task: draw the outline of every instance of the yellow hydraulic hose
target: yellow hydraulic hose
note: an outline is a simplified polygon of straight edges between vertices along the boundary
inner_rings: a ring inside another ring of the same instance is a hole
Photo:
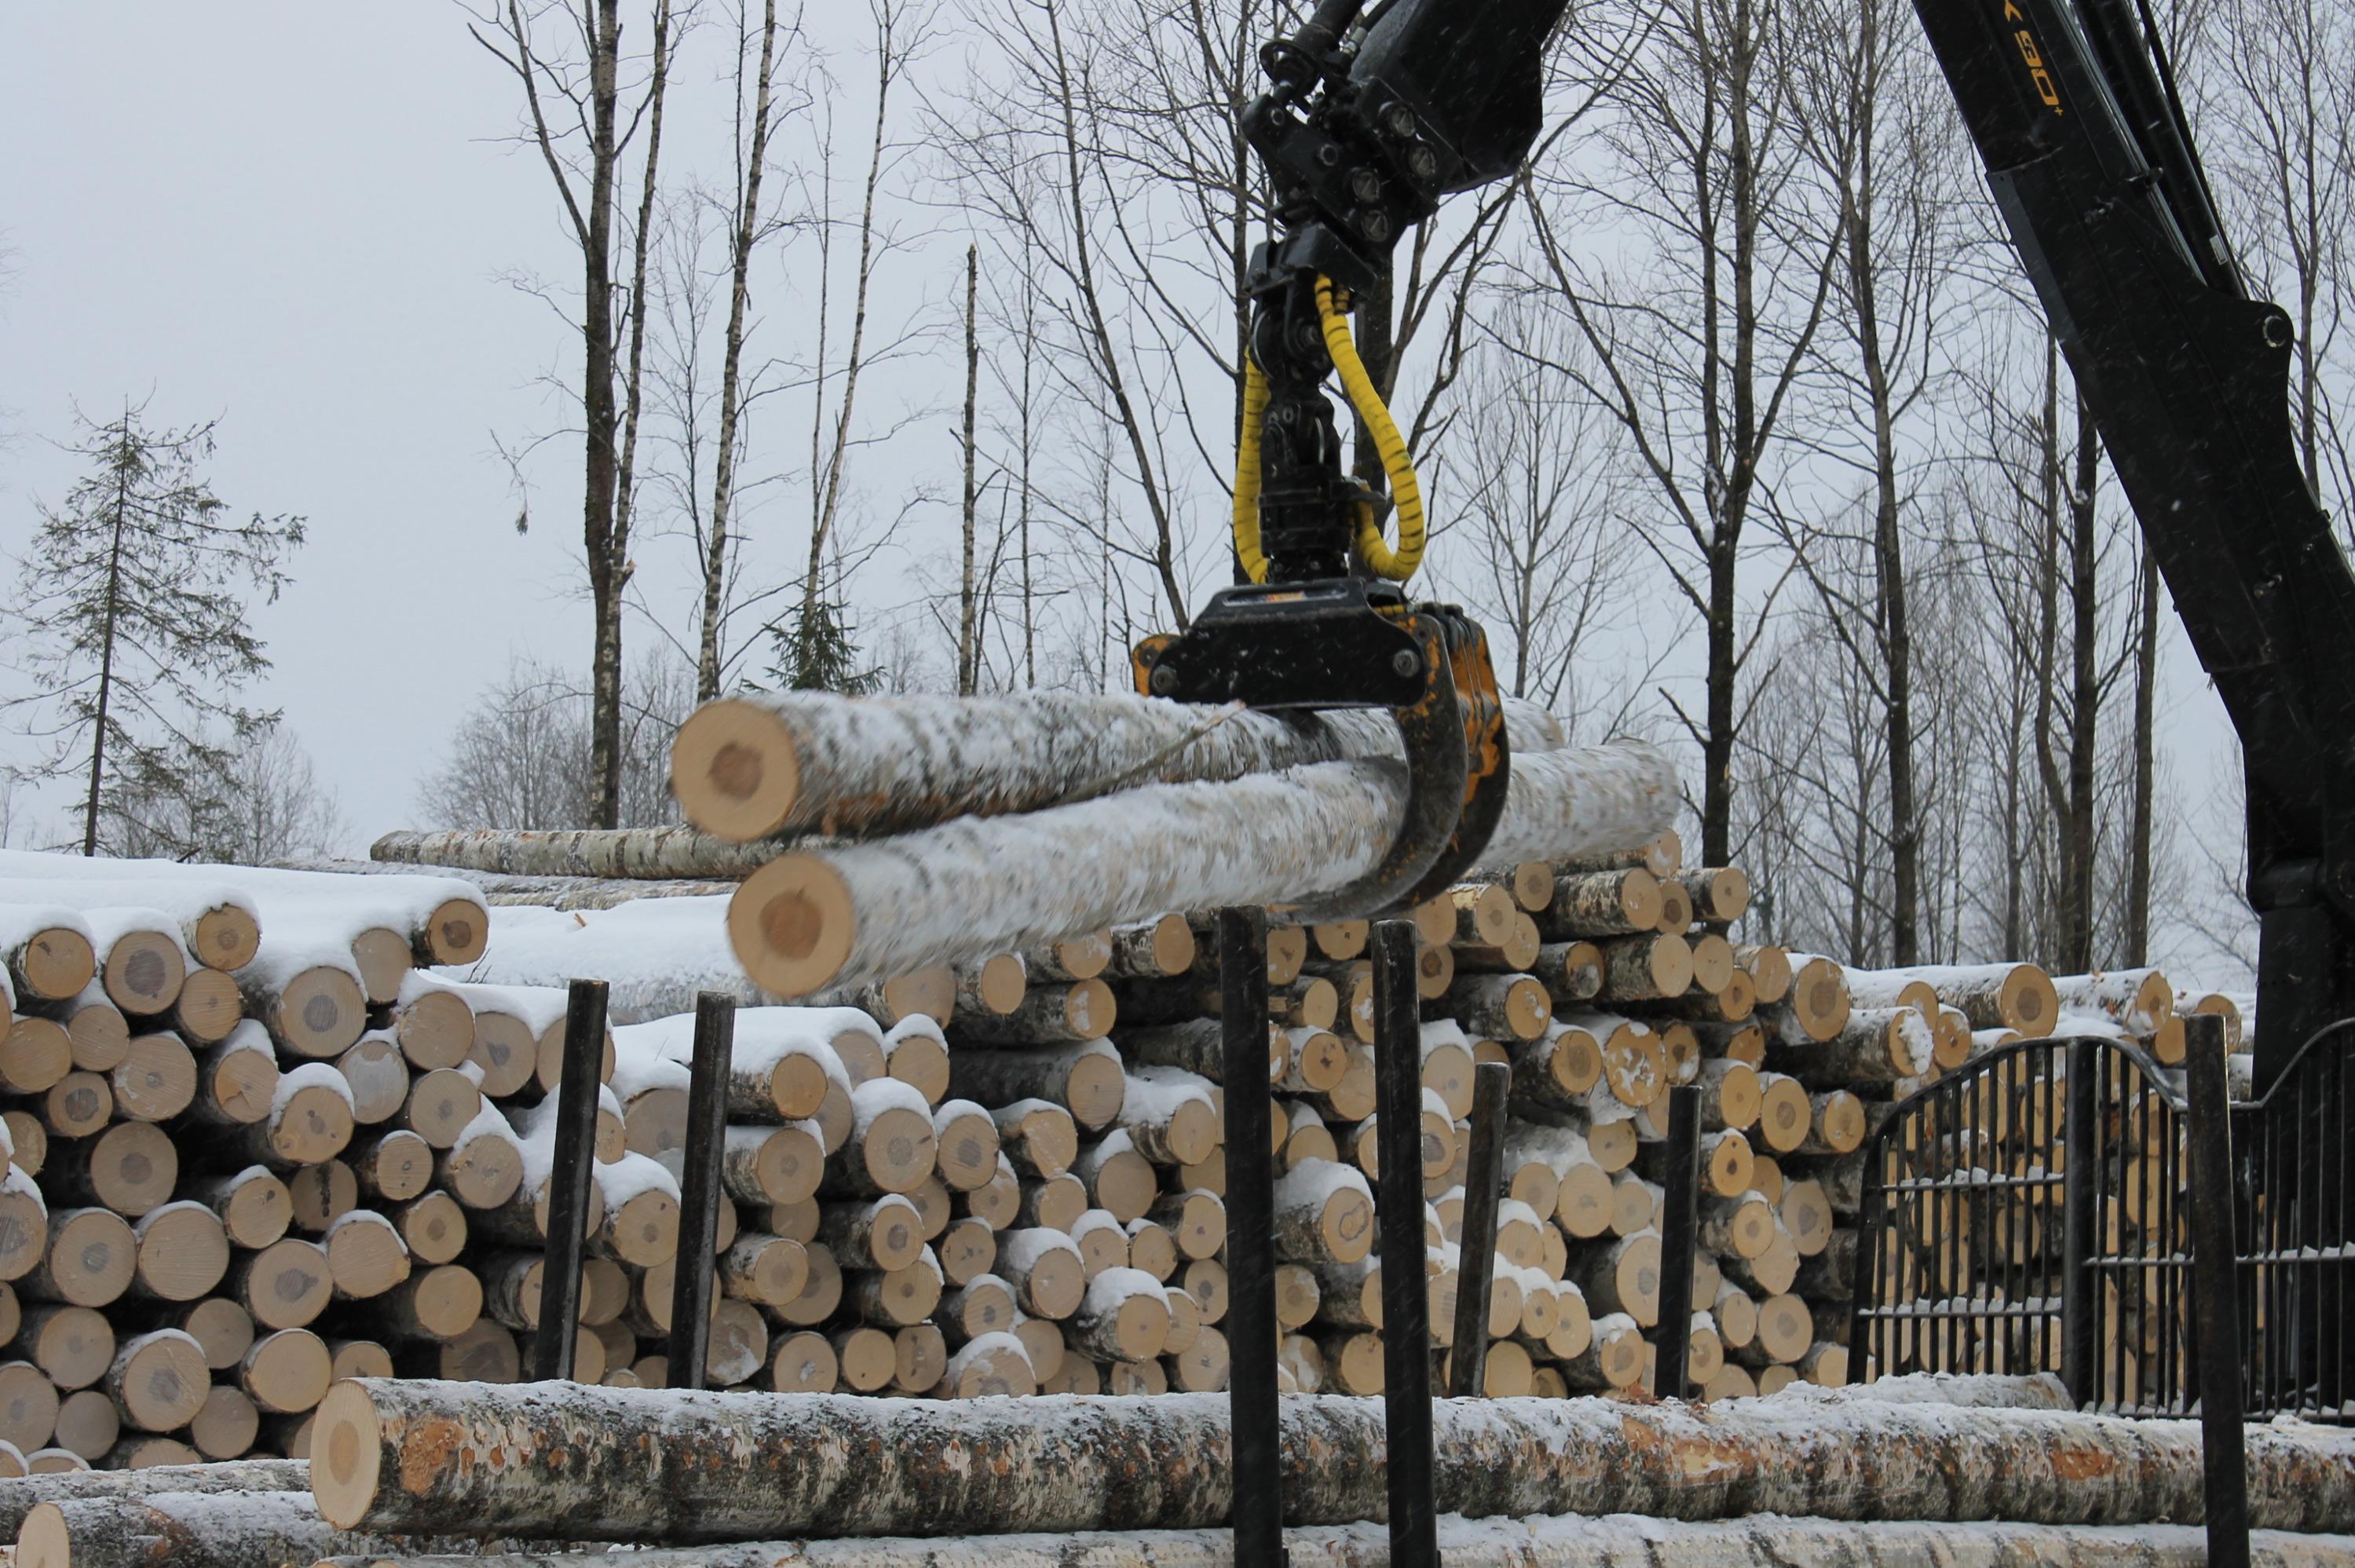
[[[1261,583],[1266,581],[1268,563],[1261,547],[1258,506],[1261,485],[1261,451],[1262,429],[1270,397],[1268,379],[1254,357],[1246,352],[1244,358],[1246,375],[1233,495],[1233,535],[1236,552],[1250,582]]]
[[[1395,551],[1384,541],[1369,507],[1362,510],[1358,541],[1360,553],[1377,575],[1395,582],[1409,580],[1418,567],[1425,547],[1425,524],[1418,478],[1401,435],[1356,352],[1346,316],[1335,304],[1331,282],[1320,274],[1316,283],[1316,297],[1327,347],[1352,405],[1372,435],[1391,486],[1398,521],[1399,542]]]
[[[1346,315],[1335,301],[1331,282],[1320,274],[1316,285],[1325,343],[1352,405],[1371,433],[1391,486],[1399,524],[1399,543],[1394,550],[1382,537],[1370,506],[1361,507],[1357,542],[1359,552],[1379,577],[1403,582],[1417,570],[1425,547],[1425,522],[1418,478],[1403,440],[1354,347]],[[1233,492],[1233,536],[1237,554],[1251,581],[1264,582],[1268,563],[1261,547],[1259,517],[1262,427],[1269,401],[1269,382],[1255,359],[1246,354],[1243,405]]]

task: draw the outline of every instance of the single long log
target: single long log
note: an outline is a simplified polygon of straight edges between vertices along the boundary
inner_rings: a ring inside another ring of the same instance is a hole
[[[1404,804],[1404,773],[1396,764],[1362,761],[1325,763],[1224,783],[1152,785],[1096,801],[999,818],[969,817],[892,839],[784,854],[747,880],[729,903],[728,936],[747,974],[762,987],[788,997],[889,976],[929,963],[969,961],[1166,911],[1305,901],[1334,891],[1377,864],[1395,837]],[[1634,743],[1536,755],[1515,767],[1499,837],[1517,858],[1536,859],[1641,840],[1666,824],[1678,805],[1671,766],[1657,748]]]
[[[685,1541],[975,1531],[1208,1528],[1226,1520],[1231,1498],[1228,1413],[1223,1395],[1181,1395],[1058,1407],[1050,1420],[1032,1408],[536,1385],[485,1386],[358,1379],[337,1383],[319,1408],[312,1482],[324,1516],[340,1527],[388,1531],[440,1528],[579,1539]],[[2202,1465],[2196,1423],[1849,1400],[1793,1413],[1742,1402],[1719,1408],[1567,1400],[1437,1405],[1436,1509],[1474,1517],[1579,1512],[1716,1519],[1757,1510],[1827,1518],[2003,1519],[2061,1524],[2200,1519]],[[1327,1398],[1283,1402],[1283,1484],[1288,1515],[1305,1524],[1379,1518],[1384,1509],[1383,1414],[1378,1401]],[[2355,1438],[2324,1429],[2255,1427],[2247,1434],[2252,1520],[2259,1528],[2328,1529],[2355,1516]]]
[[[322,1521],[311,1499],[301,1491],[160,1491],[135,1498],[93,1497],[37,1504],[29,1510],[16,1538],[15,1563],[25,1568],[307,1568],[323,1557],[353,1552],[385,1554],[457,1544],[439,1535],[421,1541],[349,1534]],[[198,1466],[161,1467],[185,1476]]]
[[[2116,1527],[1986,1523],[1966,1528],[1892,1520],[1865,1524],[1764,1517],[1702,1522],[1566,1516],[1511,1520],[1440,1519],[1435,1540],[1450,1568],[1782,1568],[1797,1562],[1827,1568],[1930,1568],[1961,1563],[1975,1568],[2200,1568],[2208,1562],[2204,1531],[2186,1525]],[[919,1540],[776,1541],[602,1553],[330,1558],[315,1568],[1233,1568],[1233,1539],[1224,1531],[1151,1531],[1112,1533],[1011,1534]],[[1391,1568],[1385,1525],[1288,1528],[1283,1552],[1294,1568]],[[2355,1547],[2355,1537],[2258,1531],[2252,1536],[2252,1561],[2261,1568],[2336,1568]]]
[[[0,1539],[14,1540],[27,1513],[39,1502],[63,1502],[90,1499],[132,1499],[162,1492],[301,1492],[309,1487],[308,1464],[294,1460],[250,1459],[196,1467],[163,1467],[126,1471],[95,1471],[0,1480]]]
[[[506,876],[665,880],[735,880],[750,874],[776,853],[775,847],[719,838],[690,827],[623,829],[394,831],[372,843],[368,859],[377,862],[453,869]]]
[[[812,831],[862,836],[928,827],[964,815],[993,816],[1032,811],[1135,784],[1231,781],[1248,774],[1339,760],[1402,758],[1397,731],[1386,715],[1351,711],[1278,716],[1240,707],[1193,706],[1126,697],[1039,692],[977,698],[915,696],[859,699],[813,691],[730,697],[703,705],[683,724],[673,744],[673,787],[690,823],[737,842]],[[1518,755],[1561,744],[1561,727],[1535,705],[1507,699],[1507,723]]]

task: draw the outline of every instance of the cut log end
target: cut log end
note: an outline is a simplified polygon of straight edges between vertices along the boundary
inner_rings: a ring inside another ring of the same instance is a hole
[[[750,976],[765,990],[783,997],[805,997],[826,987],[850,958],[857,934],[857,914],[848,886],[825,859],[792,853],[768,864],[747,880],[730,901],[727,923],[731,946]]]
[[[748,842],[777,833],[791,824],[801,792],[798,757],[789,727],[772,710],[748,700],[722,699],[702,704],[679,728],[672,745],[672,786],[687,817],[704,831],[735,842]]]

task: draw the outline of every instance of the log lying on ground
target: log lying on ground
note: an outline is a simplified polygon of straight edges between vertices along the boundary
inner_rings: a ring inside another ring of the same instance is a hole
[[[1858,1523],[1768,1517],[1699,1522],[1564,1516],[1501,1520],[1440,1518],[1435,1541],[1449,1568],[1786,1568],[1791,1563],[1834,1568],[2201,1568],[2207,1562],[2205,1531],[2186,1525],[2120,1527],[1984,1523],[1966,1527],[1898,1521]],[[1146,1531],[888,1540],[789,1541],[629,1552],[551,1554],[500,1553],[442,1557],[345,1556],[323,1560],[316,1568],[1233,1568],[1233,1541],[1225,1531]],[[1387,1527],[1364,1524],[1288,1529],[1283,1539],[1292,1568],[1390,1568]],[[2355,1547],[2355,1538],[2265,1531],[2251,1536],[2252,1561],[2261,1568],[2338,1568]]]
[[[1404,771],[1392,763],[1360,762],[1325,763],[1224,783],[1157,785],[1018,816],[965,819],[875,843],[788,853],[754,874],[730,901],[729,936],[754,983],[786,997],[885,976],[927,963],[969,961],[1166,911],[1311,899],[1335,891],[1375,866],[1394,838],[1404,805]],[[1667,826],[1678,805],[1672,766],[1657,748],[1635,743],[1536,755],[1516,766],[1497,843],[1516,859],[1540,859],[1644,839]]]
[[[1191,706],[1136,698],[1037,692],[978,698],[917,696],[859,699],[811,691],[737,696],[705,704],[679,729],[672,752],[673,790],[691,824],[737,842],[812,831],[861,835],[922,828],[964,815],[992,816],[1036,810],[1135,784],[1219,782],[1321,762],[1402,757],[1397,731],[1387,714],[1350,711],[1281,717],[1240,707]],[[1517,754],[1561,744],[1559,725],[1534,704],[1507,699],[1507,723]]]
[[[978,1531],[1207,1528],[1226,1520],[1231,1496],[1227,1402],[1221,1394],[1107,1401],[1039,1412],[990,1402],[934,1405],[829,1396],[703,1394],[542,1385],[499,1387],[362,1379],[336,1383],[318,1411],[312,1483],[324,1517],[341,1527],[389,1532],[434,1529],[581,1539],[685,1541]],[[2056,1524],[2200,1519],[2202,1464],[2196,1423],[1851,1400],[1785,1406],[1743,1401],[1712,1408],[1566,1400],[1436,1406],[1436,1508],[1474,1517],[1580,1512],[1715,1519],[1758,1510],[1828,1518],[2005,1519]],[[1380,1518],[1384,1506],[1383,1415],[1379,1401],[1333,1398],[1283,1402],[1286,1514],[1305,1524]],[[2251,1509],[2257,1527],[2322,1530],[2355,1517],[2355,1437],[2326,1430],[2261,1427],[2247,1434]]]

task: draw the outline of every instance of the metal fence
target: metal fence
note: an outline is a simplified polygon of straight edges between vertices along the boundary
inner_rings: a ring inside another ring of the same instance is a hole
[[[1864,1145],[1850,1377],[1913,1371],[2059,1372],[2081,1405],[2129,1413],[2183,1413],[2195,1401],[2181,1094],[2141,1048],[2109,1039],[2021,1040],[1985,1053],[1892,1109]]]
[[[2258,1099],[2232,1110],[2232,1176],[2239,1316],[2246,1349],[2243,1357],[2244,1409],[2256,1417],[2290,1412],[2316,1422],[2354,1422],[2355,1325],[2350,1321],[2350,1259],[2355,1249],[2355,1126],[2350,1126],[2350,1084],[2355,1083],[2355,1020],[2348,1020],[2315,1035]]]

